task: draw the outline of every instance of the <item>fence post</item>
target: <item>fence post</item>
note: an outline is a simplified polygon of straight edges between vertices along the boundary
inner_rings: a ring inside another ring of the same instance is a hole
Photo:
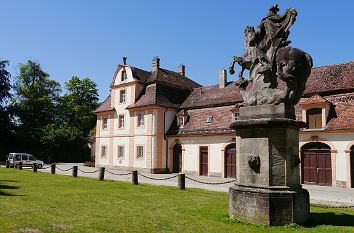
[[[132,182],[134,185],[138,185],[138,171],[137,170],[133,170],[131,174],[132,174]]]
[[[72,175],[73,177],[77,177],[78,171],[78,166],[73,166],[72,171]]]
[[[37,172],[38,164],[37,163],[33,163],[33,172]]]
[[[98,176],[99,181],[103,181],[104,179],[105,167],[100,167],[99,170],[99,178]]]
[[[22,170],[23,166],[23,162],[19,162],[18,165],[18,170]]]
[[[55,174],[56,170],[55,172],[56,168],[56,164],[51,164],[51,174]]]
[[[10,161],[8,160],[6,160],[6,168],[9,168],[10,166]]]
[[[178,174],[178,188],[182,190],[185,190],[185,174]]]

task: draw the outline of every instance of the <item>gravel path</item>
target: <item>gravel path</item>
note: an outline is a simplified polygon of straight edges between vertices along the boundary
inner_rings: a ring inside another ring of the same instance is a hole
[[[310,194],[310,202],[313,204],[318,204],[336,207],[354,207],[354,188],[338,188],[325,186],[303,185],[304,188],[308,190]],[[218,178],[213,177],[191,176],[185,176],[201,182],[214,183],[230,182],[225,184],[203,184],[186,178],[186,188],[196,188],[222,192],[228,192],[229,187],[233,185],[232,179]],[[142,173],[139,177],[139,183],[143,183],[155,185],[177,186],[177,177],[165,180],[154,180],[148,178],[163,179],[175,176],[178,174],[148,174]],[[65,170],[69,169],[75,165],[79,166],[78,176],[96,178],[98,178],[98,169],[81,165],[83,164],[57,164],[56,174],[72,175],[72,171],[61,171],[58,169]],[[106,169],[105,175],[105,179],[121,181],[131,182],[131,174],[127,171],[120,171],[112,169]],[[48,169],[40,169],[37,171],[50,173],[50,165],[46,165],[43,167]],[[111,174],[106,171],[108,171],[114,174]],[[83,173],[88,172],[90,173]]]

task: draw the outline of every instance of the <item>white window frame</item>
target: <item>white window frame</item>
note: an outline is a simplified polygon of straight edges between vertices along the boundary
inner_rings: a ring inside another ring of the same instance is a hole
[[[107,129],[108,127],[108,116],[103,116],[102,121],[102,129]]]
[[[119,145],[117,151],[118,155],[117,153],[117,158],[120,160],[124,160],[125,154],[125,149],[124,145]]]
[[[240,115],[239,112],[234,112],[233,115],[233,121],[236,121],[240,119]]]
[[[144,112],[139,112],[138,114],[137,123],[138,128],[139,127],[144,126],[145,121],[144,120],[145,115]]]
[[[144,157],[144,146],[142,145],[137,145],[136,148],[136,158],[139,159],[143,159]]]
[[[213,118],[213,116],[208,116],[206,122],[207,123],[211,123]]]
[[[125,115],[118,115],[118,128],[121,129],[125,127]]]
[[[126,90],[124,89],[122,90],[120,90],[119,95],[119,103],[122,103],[120,104],[125,103],[126,103]]]
[[[184,117],[178,117],[177,120],[177,125],[178,127],[182,127],[183,129],[184,123]]]

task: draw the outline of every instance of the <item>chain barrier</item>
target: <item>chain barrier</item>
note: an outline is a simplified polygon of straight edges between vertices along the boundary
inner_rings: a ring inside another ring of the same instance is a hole
[[[46,166],[48,167],[40,167],[42,168],[37,167],[40,169],[47,169],[52,167],[50,166]]]
[[[108,170],[104,171],[106,172],[113,175],[118,176],[130,175],[131,173],[132,172],[127,173],[119,174],[111,172]]]
[[[99,171],[99,169],[95,171],[84,171],[80,169],[77,170],[83,173],[92,173],[90,174],[95,173]]]
[[[140,173],[138,173],[139,175],[145,178],[153,180],[167,180],[172,179],[177,177],[179,175],[171,176],[173,177],[161,178],[155,178],[146,176]]]
[[[73,168],[66,169],[62,169],[58,167],[55,168],[57,169],[64,172],[72,170]]]
[[[185,176],[185,178],[198,183],[212,185],[219,185],[231,183],[236,181],[236,179],[234,180],[223,182],[207,182],[201,181],[191,178],[187,176]]]

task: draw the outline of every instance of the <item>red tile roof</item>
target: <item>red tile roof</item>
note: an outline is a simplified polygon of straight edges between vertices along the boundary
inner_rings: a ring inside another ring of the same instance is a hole
[[[231,105],[232,106],[223,106],[219,107],[207,108],[193,109],[187,110],[188,116],[189,114],[189,119],[186,123],[183,128],[177,128],[176,120],[172,124],[171,128],[168,132],[169,135],[175,135],[179,136],[188,135],[195,135],[218,134],[222,134],[234,132],[234,130],[228,127],[232,122],[233,115],[232,111],[235,107]],[[210,115],[212,118],[211,122],[207,124],[207,119]]]
[[[225,88],[221,88],[217,85],[210,86],[197,88],[193,90],[191,94],[188,97],[181,106],[181,108],[187,108],[185,109],[213,106],[228,105],[243,102],[243,100],[238,88],[235,84],[235,82],[230,82]]]
[[[315,96],[312,96],[308,98],[301,98],[299,102],[300,107],[301,106],[313,104],[318,103],[324,103],[329,102],[329,101],[322,97],[318,95],[313,95]]]
[[[310,96],[314,94],[317,94],[321,93],[322,96],[327,93],[328,94],[335,94],[342,93],[350,91],[354,91],[354,61],[350,62],[325,66],[313,68],[310,76],[307,81],[304,93],[304,96]]]
[[[98,108],[93,111],[95,113],[105,112],[114,110],[113,106],[112,108],[111,105],[111,96],[109,95],[105,100]]]

